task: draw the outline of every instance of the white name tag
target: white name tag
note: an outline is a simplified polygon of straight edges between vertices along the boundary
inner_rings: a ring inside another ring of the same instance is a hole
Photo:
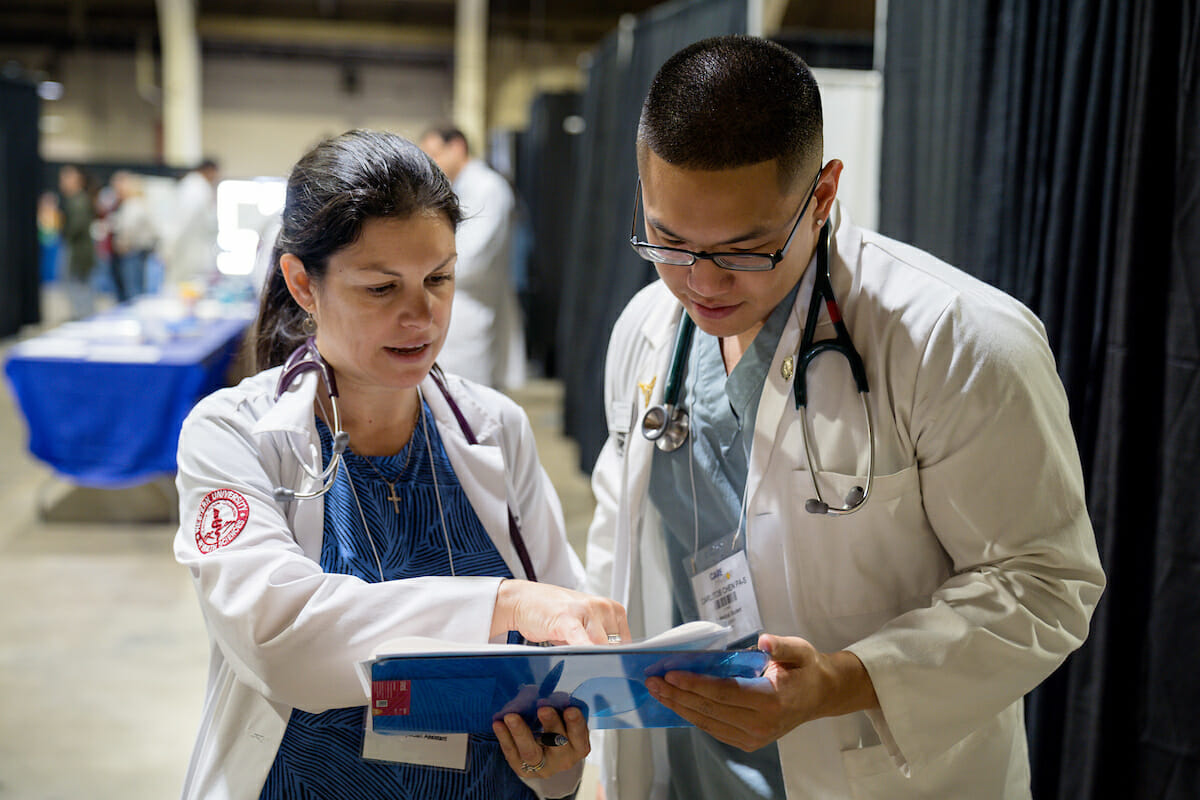
[[[740,550],[729,555],[710,567],[698,570],[692,577],[691,581],[698,611],[701,619],[726,625],[733,629],[732,638],[739,639],[761,631],[762,625],[748,563],[744,551]]]
[[[469,734],[382,734],[372,731],[369,718],[366,725],[362,755],[364,759],[425,765],[460,770],[466,770]]]

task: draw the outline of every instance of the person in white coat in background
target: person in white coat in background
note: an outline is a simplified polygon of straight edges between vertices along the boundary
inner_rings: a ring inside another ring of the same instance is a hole
[[[290,176],[272,273],[262,296],[254,343],[259,373],[202,400],[184,422],[177,454],[181,520],[174,553],[191,572],[211,640],[211,663],[203,720],[183,791],[184,798],[556,798],[576,790],[589,746],[587,724],[578,709],[539,709],[540,726],[569,738],[563,746],[543,747],[518,714],[507,714],[488,736],[471,735],[466,752],[439,752],[433,757],[390,750],[403,736],[381,746],[364,724],[368,699],[356,667],[394,637],[417,635],[478,644],[515,638],[581,644],[630,638],[623,608],[613,601],[580,593],[584,570],[565,538],[561,508],[538,457],[530,424],[517,404],[495,391],[439,370],[437,363],[454,294],[457,202],[444,175],[416,145],[393,134],[353,131],[318,144],[297,163]]]
[[[182,284],[190,284],[200,289],[206,288],[217,276],[217,258],[218,216],[216,190],[220,174],[219,164],[214,159],[205,159],[181,178],[176,188],[176,200],[172,216],[167,225],[160,253],[164,268],[164,288],[169,292],[177,291]]]
[[[1083,642],[1105,582],[1084,497],[1081,469],[1063,389],[1040,321],[1016,300],[923,252],[856,226],[835,200],[842,162],[824,157],[819,87],[801,58],[766,40],[732,35],[698,42],[670,57],[654,79],[643,104],[637,137],[639,186],[630,241],[661,277],[632,299],[615,325],[606,362],[604,397],[609,435],[592,473],[597,509],[588,535],[589,586],[627,605],[632,633],[642,637],[695,617],[724,621],[772,656],[762,679],[731,681],[678,672],[646,681],[651,694],[696,727],[597,735],[607,798],[1028,798],[1032,790],[1021,700]],[[678,409],[687,414],[688,430],[672,424]]]
[[[524,328],[511,267],[516,208],[515,195],[508,181],[481,159],[472,157],[463,131],[450,126],[431,129],[421,137],[420,145],[449,177],[465,217],[456,234],[458,257],[455,308],[440,361],[446,369],[495,389],[519,389],[526,380],[526,368]]]

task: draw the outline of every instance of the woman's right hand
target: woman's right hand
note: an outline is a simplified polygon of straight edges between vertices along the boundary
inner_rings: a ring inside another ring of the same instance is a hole
[[[497,595],[491,630],[492,639],[516,629],[527,641],[576,645],[608,643],[613,635],[619,636],[621,641],[630,642],[631,636],[624,607],[615,601],[553,585],[516,579],[506,579],[501,582]]]

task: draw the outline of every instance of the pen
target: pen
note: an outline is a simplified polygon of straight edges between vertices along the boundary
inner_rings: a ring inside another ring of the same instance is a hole
[[[540,744],[544,746],[555,747],[566,745],[569,741],[565,735],[547,731],[538,734],[538,740]]]

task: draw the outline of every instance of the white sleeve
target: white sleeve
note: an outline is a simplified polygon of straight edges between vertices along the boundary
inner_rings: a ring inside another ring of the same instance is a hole
[[[898,761],[916,762],[943,751],[1017,701],[1050,674],[1087,636],[1089,621],[1105,582],[1085,501],[1082,474],[1064,392],[1039,323],[1026,311],[998,304],[966,314],[956,303],[942,313],[924,349],[913,399],[911,429],[917,453],[922,500],[928,520],[952,562],[952,574],[933,595],[928,606],[907,612],[848,648],[867,666],[883,713],[872,716]]]

